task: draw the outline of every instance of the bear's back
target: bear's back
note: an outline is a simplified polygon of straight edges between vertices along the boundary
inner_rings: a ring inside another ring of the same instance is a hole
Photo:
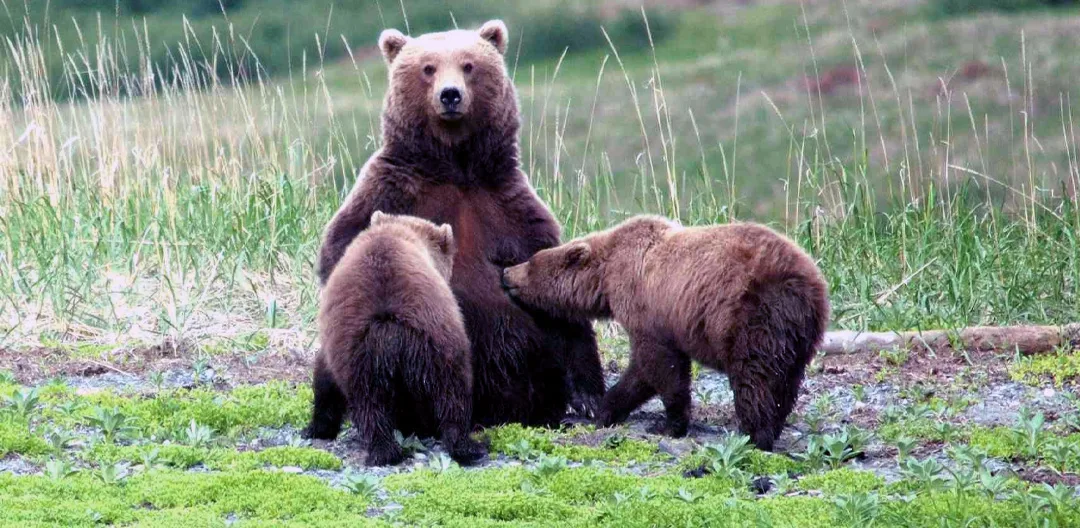
[[[354,239],[327,282],[320,305],[320,324],[325,330],[341,325],[360,326],[373,319],[388,318],[400,321],[419,330],[443,326],[439,319],[447,318],[460,320],[456,303],[445,279],[438,273],[428,249],[409,230],[396,226],[372,226]]]

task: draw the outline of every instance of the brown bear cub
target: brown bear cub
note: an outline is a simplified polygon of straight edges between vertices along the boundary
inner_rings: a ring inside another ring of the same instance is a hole
[[[685,436],[689,424],[691,359],[726,373],[735,396],[735,408],[740,427],[759,448],[770,451],[796,401],[804,370],[824,335],[829,318],[827,287],[814,261],[793,242],[764,226],[742,223],[721,226],[684,228],[661,217],[639,216],[613,228],[537,253],[527,262],[504,270],[503,282],[510,295],[526,305],[568,317],[612,318],[626,328],[632,345],[629,368],[605,397],[597,420],[605,426],[624,421],[631,412],[658,393],[666,409],[665,434]]]
[[[321,301],[319,317],[321,349],[315,363],[313,382],[314,399],[312,420],[302,435],[308,438],[332,439],[338,436],[346,410],[368,448],[367,465],[397,464],[404,457],[393,431],[424,436],[440,434],[445,448],[455,460],[468,464],[486,455],[486,448],[468,437],[471,427],[472,371],[470,345],[458,305],[448,285],[455,251],[451,228],[413,217],[389,215],[375,211],[368,228],[352,241],[327,283]]]

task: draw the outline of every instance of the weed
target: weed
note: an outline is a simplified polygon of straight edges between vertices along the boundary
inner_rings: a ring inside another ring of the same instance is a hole
[[[40,403],[40,397],[36,388],[19,388],[5,399],[5,409],[22,420],[28,421],[35,415]]]
[[[919,441],[917,439],[907,436],[899,436],[894,442],[898,451],[898,461],[900,462],[909,457],[914,449],[919,445]]]
[[[121,438],[135,430],[129,422],[129,418],[116,408],[109,408],[95,407],[86,422],[92,427],[99,429],[109,443]]]
[[[209,447],[213,441],[213,430],[204,425],[198,424],[192,419],[187,428],[181,431],[177,439],[185,445],[198,448]]]
[[[840,495],[834,501],[837,513],[837,523],[854,528],[870,527],[875,525],[880,514],[880,499],[876,493],[868,493],[864,494]]]
[[[1017,426],[1013,431],[1020,449],[1022,455],[1029,458],[1036,458],[1042,445],[1044,440],[1043,429],[1045,418],[1041,412],[1031,414],[1029,410],[1023,409],[1018,417]]]
[[[127,465],[120,463],[115,464],[102,465],[98,470],[93,473],[95,477],[107,486],[115,485],[126,479],[130,474]]]
[[[342,476],[341,486],[352,494],[360,496],[370,501],[374,499],[381,490],[380,479],[374,475],[355,472],[348,468]]]
[[[76,437],[74,433],[62,428],[55,428],[45,435],[45,440],[54,453],[60,453],[66,449]]]
[[[411,435],[407,438],[402,435],[400,431],[395,430],[394,435],[397,442],[400,446],[405,457],[411,457],[418,453],[422,453],[427,449],[421,440],[414,435]]]
[[[931,491],[943,489],[946,481],[943,474],[945,468],[942,464],[932,458],[928,458],[921,461],[914,458],[907,458],[901,464],[901,473],[907,478],[916,486]]]
[[[886,349],[879,352],[879,356],[886,361],[887,364],[894,367],[901,367],[906,364],[910,357],[910,350],[903,348],[895,348],[891,349]]]
[[[75,474],[77,472],[70,462],[62,459],[51,459],[45,463],[44,472],[47,477],[53,480],[60,480]]]
[[[437,473],[444,473],[458,467],[457,463],[446,453],[440,452],[431,457],[428,464],[428,467]]]
[[[532,473],[533,477],[539,480],[545,480],[564,470],[568,467],[568,462],[566,458],[558,456],[542,456],[537,462],[536,466]]]
[[[733,477],[747,462],[752,449],[749,437],[745,435],[729,433],[717,443],[706,445],[703,451],[709,462],[709,468],[715,474],[727,477]]]

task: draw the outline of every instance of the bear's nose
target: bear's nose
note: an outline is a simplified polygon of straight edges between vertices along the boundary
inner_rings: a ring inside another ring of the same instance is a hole
[[[443,88],[440,94],[440,100],[445,106],[452,107],[460,103],[462,99],[460,89],[454,87]]]

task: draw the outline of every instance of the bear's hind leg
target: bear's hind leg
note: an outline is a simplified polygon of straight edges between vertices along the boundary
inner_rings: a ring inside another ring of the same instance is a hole
[[[326,364],[324,356],[320,352],[315,361],[312,387],[314,396],[311,422],[301,433],[302,438],[311,439],[333,440],[339,435],[347,404],[345,396],[339,388]]]
[[[395,437],[391,406],[393,401],[394,393],[390,386],[393,380],[365,380],[358,384],[362,391],[355,393],[355,398],[352,402],[352,420],[367,448],[367,455],[364,465],[371,466],[395,465],[404,459],[402,448]]]
[[[781,395],[778,375],[771,373],[761,365],[752,363],[730,367],[728,372],[729,382],[734,393],[735,410],[741,432],[749,436],[753,444],[758,448],[765,451],[771,451],[782,427],[784,416],[781,412],[781,404],[777,397]]]
[[[471,366],[468,360],[469,351],[467,346],[449,354],[430,344],[429,349],[415,358],[416,363],[427,363],[421,371],[417,365],[413,372],[420,373],[426,370],[430,375],[411,380],[411,389],[419,394],[425,394],[427,399],[431,402],[443,446],[454,460],[463,465],[469,465],[486,456],[488,451],[484,445],[470,438],[472,423],[472,385]],[[448,362],[439,360],[450,357]],[[440,380],[433,384],[429,380]],[[428,383],[424,383],[424,378],[428,378]]]

